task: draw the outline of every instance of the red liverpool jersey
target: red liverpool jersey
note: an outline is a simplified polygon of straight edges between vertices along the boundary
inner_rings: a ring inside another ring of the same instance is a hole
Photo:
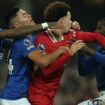
[[[36,101],[36,103],[37,103],[38,100],[41,100],[44,102],[44,98],[40,98],[40,99],[38,97],[38,95],[41,95],[46,97],[47,96],[49,101],[49,98],[52,102],[55,95],[59,85],[61,77],[64,71],[64,64],[70,59],[70,55],[67,53],[65,53],[56,60],[51,64],[48,67],[44,68],[46,67],[41,67],[37,70],[33,79],[30,83],[29,88],[29,98],[30,102],[34,102]],[[74,37],[74,38],[84,40],[82,41],[89,42],[97,42],[103,46],[105,49],[105,38],[103,36],[96,33],[83,32],[79,32],[74,31],[70,32],[64,35],[64,39],[61,41],[54,41],[50,39],[52,39],[51,36],[49,36],[46,32],[42,32],[36,39],[35,41],[35,45],[38,49],[44,53],[48,54],[52,52],[58,48],[58,47],[70,44],[70,39]],[[46,105],[48,104],[39,103],[41,104],[35,104],[36,105]],[[32,105],[34,105],[33,103]]]

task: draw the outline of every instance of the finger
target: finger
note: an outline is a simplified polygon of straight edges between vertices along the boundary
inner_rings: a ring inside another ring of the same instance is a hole
[[[76,49],[80,48],[81,46],[81,48],[85,47],[84,43],[80,43],[78,44],[77,44],[73,47]]]
[[[83,48],[83,46],[79,46],[76,48],[76,52],[77,51]]]
[[[83,43],[83,41],[82,40],[78,40],[73,43],[74,44]]]

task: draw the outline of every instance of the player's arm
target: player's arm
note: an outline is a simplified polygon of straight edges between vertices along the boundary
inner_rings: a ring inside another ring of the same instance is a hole
[[[49,65],[55,60],[62,54],[66,52],[67,52],[67,47],[63,46],[62,46],[55,51],[50,54],[46,55],[41,53],[40,51],[36,50],[28,54],[28,58],[35,63],[36,63],[41,66],[46,67]]]
[[[83,40],[85,42],[96,42],[102,46],[104,49],[105,47],[105,37],[100,34],[96,33],[86,32],[77,32],[77,35],[75,37],[76,39]]]
[[[94,70],[98,70],[97,69],[100,64],[105,64],[105,56],[101,53],[90,48],[91,47],[85,46],[82,50],[82,52],[86,55],[80,54],[79,53],[78,61],[78,65],[79,73],[82,77],[83,76],[87,75]],[[88,58],[87,56],[88,54]]]
[[[30,34],[34,32],[35,33],[39,32],[49,27],[51,28],[56,27],[57,28],[58,27],[56,22],[50,22],[48,23],[44,23],[33,26],[28,26],[19,28],[11,29],[2,30],[0,33],[0,37],[2,38],[5,37],[9,38],[22,37]]]
[[[82,50],[84,52],[93,58],[100,63],[105,64],[105,55],[98,51],[99,50],[95,51],[95,50],[91,48],[86,45],[85,46]]]
[[[74,36],[74,38],[85,41],[86,42],[94,42],[92,41],[99,43],[104,49],[105,47],[105,37],[97,33],[85,32],[83,32],[77,31],[76,36]],[[80,30],[80,24],[76,21],[75,20],[72,24],[72,28],[75,30]]]
[[[88,58],[84,55],[79,54],[78,59],[78,69],[79,73],[81,76],[85,76],[92,72],[97,66],[98,63],[96,62],[94,58]]]
[[[60,68],[64,67],[64,65],[76,52],[77,54],[77,51],[81,49],[82,47],[83,49],[84,44],[79,40],[75,42],[71,45],[70,49],[68,49],[68,53],[66,53],[61,56],[52,63],[47,67],[42,67],[41,65],[41,69],[44,75],[48,77],[49,76],[50,76],[56,72],[59,71]]]
[[[105,65],[105,55],[97,51],[96,52],[94,56],[95,59],[99,62]]]

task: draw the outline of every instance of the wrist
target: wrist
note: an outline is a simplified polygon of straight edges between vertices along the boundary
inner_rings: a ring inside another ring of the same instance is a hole
[[[67,47],[67,51],[70,56],[73,56],[73,52],[71,51],[69,47]]]
[[[95,54],[95,50],[90,49],[90,50],[87,51],[88,54],[93,55]]]
[[[48,24],[49,23],[45,22],[41,24],[42,28],[44,29],[48,28]]]

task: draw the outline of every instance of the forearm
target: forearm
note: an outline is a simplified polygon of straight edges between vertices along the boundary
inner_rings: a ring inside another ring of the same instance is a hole
[[[41,69],[44,75],[47,77],[51,76],[51,75],[60,70],[60,68],[64,67],[64,64],[69,60],[71,56],[67,53],[66,53],[62,55],[60,55],[62,56],[57,59],[51,64],[47,67],[41,67]]]
[[[96,42],[102,46],[104,49],[105,47],[105,37],[97,33],[85,32],[78,32],[76,38],[84,41],[85,42]]]
[[[10,38],[23,37],[30,34],[35,33],[37,33],[47,28],[49,25],[49,27],[54,26],[55,23],[56,25],[56,22],[52,22],[48,23],[48,25],[47,27],[47,23],[45,24],[46,23],[42,24],[44,23],[40,24],[39,24],[32,26],[28,26],[19,28],[9,29],[4,30],[0,32],[0,37],[3,37],[1,38],[5,37]]]
[[[44,55],[42,56],[43,64],[42,66],[47,67],[48,66],[53,62],[62,54],[64,53],[59,49],[57,49],[57,50],[47,55]]]
[[[95,50],[91,48],[86,45],[81,51],[86,54],[90,56],[91,56],[95,55],[96,51]]]
[[[36,32],[40,30],[40,31],[44,29],[42,27],[39,23],[38,25],[32,26],[23,27],[19,28],[10,29],[4,30],[0,32],[0,37],[14,38],[17,37],[23,37],[30,34],[34,32]]]

